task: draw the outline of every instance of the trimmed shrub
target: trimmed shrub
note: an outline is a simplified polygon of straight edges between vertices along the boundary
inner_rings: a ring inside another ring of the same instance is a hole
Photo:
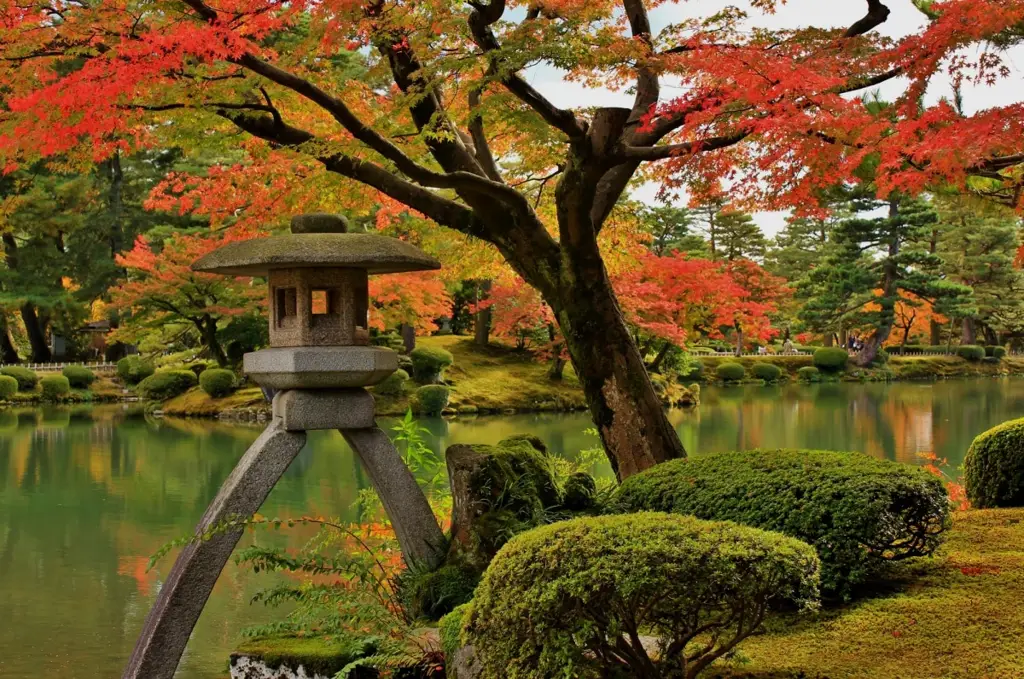
[[[816,383],[821,381],[821,374],[818,368],[811,366],[808,366],[798,369],[797,374],[799,380],[810,383]]]
[[[450,392],[449,388],[443,385],[428,385],[419,388],[415,393],[415,399],[420,413],[431,415],[438,415],[447,407],[450,397]]]
[[[19,386],[18,381],[13,377],[6,375],[0,375],[0,400],[7,400],[9,399],[18,392]]]
[[[14,378],[18,384],[19,391],[30,391],[34,390],[39,381],[38,375],[30,369],[19,366],[8,366],[0,369],[0,375],[8,376]]]
[[[596,481],[590,474],[583,472],[577,472],[570,475],[564,483],[562,505],[566,509],[572,511],[586,511],[594,507],[596,503],[597,491]]]
[[[70,393],[71,386],[68,378],[62,375],[46,375],[40,381],[43,399],[51,401],[56,401],[61,399]]]
[[[964,463],[966,493],[973,506],[980,509],[991,508],[1024,507],[1024,418],[1006,422],[987,431],[975,438],[967,453]]]
[[[95,374],[90,370],[83,366],[67,366],[62,371],[63,376],[67,378],[72,388],[81,389],[88,389],[96,378]]]
[[[962,345],[955,350],[958,356],[968,361],[977,362],[985,358],[986,352],[983,347],[974,345]]]
[[[404,390],[405,383],[409,379],[409,375],[405,370],[399,369],[374,387],[374,391],[379,394],[389,396],[396,396],[401,394]]]
[[[737,382],[744,379],[746,372],[744,366],[739,363],[733,362],[723,362],[716,369],[716,374],[718,378],[726,382]]]
[[[845,367],[849,359],[849,354],[845,349],[837,347],[825,347],[817,349],[814,353],[813,358],[814,366],[825,372],[841,372]]]
[[[790,601],[808,609],[816,604],[819,562],[812,547],[782,535],[733,524],[658,513],[640,514],[581,518],[546,526],[516,536],[502,549],[486,571],[463,623],[461,640],[474,646],[484,679],[535,679],[539,677],[690,677],[759,628],[770,603]],[[659,657],[653,659],[634,634],[639,630],[658,638]],[[710,640],[699,633],[704,625],[716,630]]]
[[[435,384],[441,381],[444,370],[454,362],[452,354],[444,349],[420,346],[413,350],[410,355],[413,370],[412,374],[414,379],[421,384]]]
[[[119,360],[117,364],[117,374],[127,385],[134,385],[138,384],[155,373],[155,368],[151,362],[145,361],[138,355],[132,355]]]
[[[182,394],[196,385],[198,381],[194,373],[188,370],[169,370],[157,372],[143,380],[138,385],[138,393],[145,398],[155,400],[166,400]]]
[[[206,369],[199,374],[199,384],[201,388],[205,393],[214,398],[220,398],[230,394],[236,389],[236,379],[235,375],[232,371],[224,369]]]
[[[868,578],[883,561],[933,554],[950,523],[950,503],[943,482],[922,469],[874,458],[863,453],[781,449],[723,453],[663,463],[623,481],[613,502],[621,511],[668,511],[707,519],[728,520],[768,530],[776,530],[809,543],[817,549],[822,561],[822,589],[848,599],[854,586]]]
[[[1001,346],[994,346],[990,345],[985,347],[986,356],[991,357],[998,359],[1001,359],[1005,357],[1007,352],[1005,348]]]
[[[752,368],[752,373],[755,378],[761,379],[767,382],[776,382],[782,377],[783,373],[781,368],[773,364],[762,362],[756,362]]]

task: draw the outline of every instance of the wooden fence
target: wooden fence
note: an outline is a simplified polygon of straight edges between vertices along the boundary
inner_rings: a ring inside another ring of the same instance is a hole
[[[51,363],[32,363],[0,364],[0,369],[8,367],[20,367],[29,369],[38,372],[61,372],[65,367],[76,366],[85,367],[95,372],[115,372],[117,367],[116,363],[98,362],[92,363],[82,362],[60,363],[55,362]]]

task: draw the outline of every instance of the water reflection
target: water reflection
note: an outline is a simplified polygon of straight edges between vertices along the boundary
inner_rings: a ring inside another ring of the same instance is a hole
[[[21,679],[49,676],[92,678],[118,676],[142,621],[170,565],[170,560],[147,572],[148,557],[164,543],[189,532],[246,447],[257,437],[260,428],[203,421],[153,420],[128,416],[121,407],[0,411],[0,676]],[[706,389],[701,409],[669,414],[689,451],[701,453],[757,447],[790,446],[862,450],[887,459],[916,463],[918,452],[933,451],[957,467],[974,436],[1002,420],[1024,416],[1024,379],[926,384],[785,386]],[[269,516],[320,514],[354,519],[356,494],[369,483],[339,434],[311,433],[308,445],[285,475],[262,511]],[[223,678],[226,659],[241,627],[274,615],[247,604],[260,582],[230,566],[219,582],[178,675],[184,679]],[[493,443],[512,434],[530,432],[542,438],[554,452],[570,457],[595,444],[586,415],[525,415],[424,421],[436,452],[456,443]],[[262,533],[245,539],[265,541],[304,540],[309,536],[298,529],[285,536]]]

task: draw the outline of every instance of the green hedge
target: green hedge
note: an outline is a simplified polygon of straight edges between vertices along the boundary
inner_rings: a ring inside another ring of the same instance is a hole
[[[236,387],[236,379],[235,375],[232,371],[224,369],[205,369],[199,375],[199,384],[201,388],[205,393],[214,398],[222,398],[232,393]]]
[[[379,394],[389,396],[396,396],[403,393],[405,384],[409,380],[409,375],[405,370],[399,369],[374,387],[374,391]]]
[[[1006,349],[1001,346],[994,346],[990,345],[985,347],[985,352],[987,357],[991,357],[1001,359],[1005,357],[1007,353]]]
[[[446,350],[439,348],[421,346],[413,350],[410,355],[413,369],[413,379],[422,384],[433,384],[441,381],[444,370],[454,362],[452,354]]]
[[[974,362],[980,361],[987,355],[984,347],[973,345],[962,345],[956,349],[957,355],[966,360]]]
[[[811,366],[801,368],[797,371],[798,377],[801,381],[812,383],[816,383],[821,381],[821,373],[819,369]]]
[[[182,394],[196,385],[198,381],[194,373],[188,370],[169,370],[157,372],[141,381],[138,386],[138,393],[145,398],[155,400],[166,400]]]
[[[63,376],[67,378],[72,388],[81,389],[88,389],[96,378],[95,374],[89,369],[83,366],[66,366],[62,371]]]
[[[44,400],[56,401],[61,399],[70,393],[71,386],[68,378],[62,375],[54,375],[50,374],[43,377],[40,381],[41,389]]]
[[[949,499],[942,481],[922,469],[877,459],[861,453],[782,449],[724,453],[664,463],[624,480],[613,503],[622,511],[667,511],[718,520],[728,520],[797,537],[816,547],[822,562],[822,584],[825,591],[848,599],[854,586],[868,578],[884,560],[930,555],[939,546],[950,519]]]
[[[966,492],[972,505],[977,508],[1024,507],[1024,418],[1006,422],[983,433],[975,438],[967,453],[964,463]]]
[[[39,381],[38,375],[30,369],[20,366],[8,366],[0,369],[0,375],[8,376],[14,378],[18,383],[19,391],[30,391],[34,390]]]
[[[777,382],[782,376],[783,372],[781,368],[773,364],[760,362],[753,365],[752,373],[755,378],[761,379],[767,382]]]
[[[790,537],[738,525],[656,513],[574,519],[538,528],[512,538],[489,565],[463,620],[461,642],[472,644],[482,667],[481,679],[536,679],[540,677],[688,677],[760,628],[767,607],[774,602],[793,602],[804,608],[816,604],[819,563],[812,547]],[[654,658],[640,643],[638,633],[657,637],[660,651]],[[702,627],[716,629],[714,639],[699,633]],[[446,646],[451,646],[452,630],[446,630]]]
[[[428,415],[438,415],[447,407],[450,397],[450,392],[449,388],[443,385],[429,385],[418,388],[415,394],[415,398],[418,408],[418,412]]]
[[[813,358],[814,365],[823,371],[830,372],[840,372],[844,370],[849,358],[849,354],[845,349],[836,347],[824,347],[815,351]]]
[[[134,385],[138,384],[155,373],[155,367],[151,362],[145,361],[138,355],[132,355],[119,360],[117,364],[117,374],[127,385]]]
[[[0,375],[0,400],[8,400],[18,392],[19,386],[18,381],[13,377],[6,375]]]
[[[746,372],[744,366],[735,362],[725,362],[717,366],[716,374],[720,380],[727,382],[737,382],[744,379]]]

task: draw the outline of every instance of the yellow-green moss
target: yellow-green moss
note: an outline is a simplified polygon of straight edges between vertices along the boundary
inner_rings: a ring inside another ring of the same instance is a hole
[[[283,665],[292,668],[304,667],[308,675],[320,675],[333,676],[351,662],[359,658],[372,654],[374,649],[361,642],[355,642],[351,639],[336,637],[310,637],[280,636],[254,639],[248,640],[239,646],[232,655],[232,664],[237,656],[246,656],[260,660],[269,667],[275,669]]]
[[[907,564],[895,572],[896,592],[836,609],[827,609],[814,617],[782,617],[769,622],[765,634],[749,638],[739,648],[739,656],[722,667],[722,677],[813,677],[832,679],[895,677],[902,679],[1007,679],[1024,676],[1024,646],[1019,642],[1024,625],[1024,606],[1018,605],[1024,596],[1024,510],[987,510],[957,513],[948,540],[937,558]]]
[[[223,398],[214,398],[202,391],[199,387],[194,387],[185,393],[167,401],[160,408],[167,415],[189,417],[212,417],[227,411],[248,409],[252,408],[269,410],[269,405],[266,401],[260,388],[252,387],[241,389]]]

